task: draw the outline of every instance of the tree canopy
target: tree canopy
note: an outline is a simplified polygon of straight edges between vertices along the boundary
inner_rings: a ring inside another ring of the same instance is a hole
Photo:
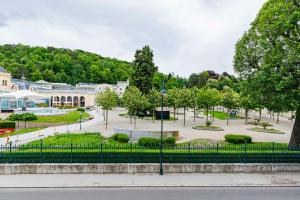
[[[42,79],[51,82],[63,82],[71,84],[75,84],[80,82],[93,83],[115,83],[118,81],[125,81],[130,77],[133,71],[131,64],[129,62],[103,57],[97,54],[84,51],[50,47],[32,47],[20,44],[16,45],[7,45],[0,45],[0,66],[2,66],[16,78],[20,78],[24,75],[27,80],[37,81]]]
[[[300,144],[300,54],[300,26],[299,22],[300,14],[300,6],[299,1],[293,0],[270,0],[265,3],[248,31],[244,33],[241,39],[237,42],[234,59],[234,68],[241,78],[247,81],[247,86],[249,94],[257,96],[263,96],[266,101],[262,101],[265,107],[278,112],[296,110],[296,118],[290,142],[290,145]]]

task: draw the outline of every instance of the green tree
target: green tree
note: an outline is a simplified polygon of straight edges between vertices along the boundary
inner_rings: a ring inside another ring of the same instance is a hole
[[[153,60],[153,52],[150,48],[149,46],[144,46],[141,50],[137,50],[135,54],[135,58],[133,62],[133,66],[134,72],[131,78],[132,79],[131,83],[138,88],[144,94],[148,94],[152,87],[154,74],[157,70],[157,68],[154,63]]]
[[[172,108],[173,106],[173,111],[174,119],[176,119],[176,109],[180,108],[179,107],[179,98],[178,94],[179,90],[178,88],[172,88],[174,89],[167,90],[167,105],[171,106]]]
[[[300,57],[299,40],[300,36],[299,19],[300,16],[299,1],[291,0],[269,0],[263,6],[250,28],[237,43],[234,58],[234,69],[239,74],[240,78],[247,81],[249,90],[255,91],[257,96],[264,96],[265,101],[263,106],[269,109],[280,111],[287,110],[292,110],[296,107],[296,117],[289,144],[292,145],[300,145],[300,78]]]
[[[152,118],[154,124],[155,116],[155,110],[160,104],[161,99],[161,95],[159,91],[153,88],[152,88],[148,94],[147,96],[150,108],[152,109]]]
[[[218,90],[214,89],[206,88],[207,89],[202,89],[198,91],[197,96],[197,104],[198,108],[204,108],[206,112],[206,122],[208,122],[208,114],[209,110],[213,108],[215,106],[219,105],[221,98],[220,92]],[[214,112],[214,109],[213,110]],[[213,114],[214,116],[214,113]]]
[[[113,109],[117,104],[117,100],[118,96],[117,95],[114,91],[107,88],[105,91],[101,92],[98,94],[97,95],[96,102],[97,100],[97,105],[102,107],[106,114],[105,120],[106,128],[107,130],[108,120],[108,111]]]
[[[186,109],[190,107],[191,105],[191,92],[189,88],[181,88],[183,89],[179,89],[177,94],[178,96],[178,100],[177,98],[178,104],[178,105],[181,109],[182,107],[184,111],[184,126],[186,126]]]
[[[234,91],[230,88],[226,86],[222,92],[221,104],[226,108],[227,108],[227,113],[229,114],[232,109],[236,109],[239,108],[240,102],[240,98],[239,94]],[[228,125],[228,121],[227,119],[227,123]]]
[[[130,120],[132,119],[132,115],[134,115],[134,128],[136,128],[136,119],[138,115],[139,111],[140,111],[148,107],[149,105],[149,104],[146,97],[141,93],[137,87],[133,86],[129,86],[124,93],[122,99],[123,104],[128,110],[130,116]]]
[[[252,96],[245,94],[243,94],[240,98],[240,107],[245,109],[245,123],[248,124],[248,118],[249,110],[252,110],[258,108],[258,106],[255,101],[252,97]]]

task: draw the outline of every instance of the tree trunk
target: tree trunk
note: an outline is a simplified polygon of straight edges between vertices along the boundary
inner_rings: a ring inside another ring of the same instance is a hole
[[[152,113],[153,111],[152,116],[152,120],[154,124],[155,120],[155,118],[154,120],[155,116],[155,109],[153,109]]]
[[[206,108],[206,122],[208,122],[208,108]]]
[[[278,124],[279,122],[280,112],[278,112],[277,115],[276,123]]]
[[[186,108],[184,108],[184,128],[186,125],[185,116]]]
[[[134,117],[134,129],[136,129],[136,124],[137,112],[136,115]]]
[[[214,121],[214,115],[215,107],[213,105],[212,110],[212,121]]]
[[[104,108],[103,110],[103,115],[104,121],[106,121],[105,112]]]
[[[260,107],[259,112],[259,121],[261,121],[262,113],[262,109]]]
[[[289,145],[290,147],[293,146],[297,145],[298,147],[300,144],[300,105],[298,105],[298,107],[296,111],[296,117],[294,123],[293,129],[292,131],[290,140]]]
[[[107,131],[108,119],[108,108],[106,111],[106,129]]]
[[[247,126],[248,122],[248,109],[245,109],[245,123]]]
[[[132,112],[129,112],[130,116],[130,124],[132,124]]]
[[[196,108],[194,106],[194,113],[193,120],[195,123],[196,112]]]

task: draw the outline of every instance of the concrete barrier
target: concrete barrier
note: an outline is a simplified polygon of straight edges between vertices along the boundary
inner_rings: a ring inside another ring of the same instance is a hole
[[[0,175],[21,174],[121,174],[150,173],[159,173],[159,164],[153,163],[142,163],[138,164],[134,163],[128,164],[119,163],[115,164],[0,164]],[[164,173],[265,173],[288,172],[300,172],[300,164],[257,164],[254,163],[250,164],[164,164]]]

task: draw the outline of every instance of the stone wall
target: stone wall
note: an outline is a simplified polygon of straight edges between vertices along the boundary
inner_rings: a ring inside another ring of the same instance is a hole
[[[0,175],[21,174],[120,174],[124,173],[128,174],[141,173],[159,173],[159,164],[154,163],[136,164],[120,164],[115,164],[0,164]],[[264,173],[287,172],[300,172],[300,164],[257,164],[252,164],[164,164],[164,173]]]

